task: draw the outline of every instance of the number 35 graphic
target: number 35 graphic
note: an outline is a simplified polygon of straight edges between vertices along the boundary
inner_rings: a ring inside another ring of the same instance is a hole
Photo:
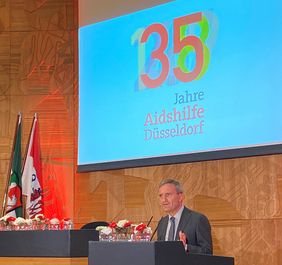
[[[208,35],[208,22],[201,12],[192,14],[174,19],[173,24],[173,54],[179,54],[176,67],[173,68],[173,75],[181,82],[190,82],[201,77],[208,67],[210,55],[208,47],[204,43]],[[168,38],[169,38],[167,30],[163,24],[156,23],[149,26],[144,30],[137,32],[135,36],[139,36],[139,77],[144,86],[148,88],[156,88],[162,85],[169,73],[170,69],[170,60],[166,53],[168,45]],[[144,56],[147,42],[149,38],[153,33],[158,34],[160,39],[160,43],[158,47],[153,50],[150,54],[150,59],[159,61],[161,68],[158,76],[154,78],[143,71],[145,62]],[[185,34],[185,30],[189,25],[197,22],[201,29],[200,36]],[[186,62],[193,51],[195,55],[195,61],[193,69],[191,70],[186,67]]]

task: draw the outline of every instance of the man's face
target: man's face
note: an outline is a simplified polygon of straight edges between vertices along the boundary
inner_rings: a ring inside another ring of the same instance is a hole
[[[160,204],[163,210],[167,213],[171,215],[175,215],[180,208],[183,204],[183,201],[184,197],[183,193],[178,193],[175,186],[172,184],[163,184],[159,189],[159,198]]]

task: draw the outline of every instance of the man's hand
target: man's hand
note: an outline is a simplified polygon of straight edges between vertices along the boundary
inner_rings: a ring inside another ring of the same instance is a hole
[[[181,231],[179,231],[179,236],[180,242],[181,240],[184,246],[186,252],[187,251],[187,247],[188,241],[186,236],[185,233],[184,233]]]

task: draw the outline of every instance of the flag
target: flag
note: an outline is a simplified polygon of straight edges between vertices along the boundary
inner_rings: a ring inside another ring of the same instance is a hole
[[[27,148],[26,156],[23,169],[22,178],[22,192],[26,197],[26,218],[34,218],[36,214],[44,214],[43,196],[42,177],[42,168],[40,154],[39,130],[39,126],[38,122],[37,115],[35,114],[32,125],[32,127]]]
[[[21,117],[20,113],[18,116],[15,133],[13,148],[11,156],[9,172],[10,172],[10,176],[7,190],[6,195],[4,200],[6,203],[6,207],[4,210],[4,214],[16,217],[22,217],[22,201],[21,178],[21,136],[22,132]]]

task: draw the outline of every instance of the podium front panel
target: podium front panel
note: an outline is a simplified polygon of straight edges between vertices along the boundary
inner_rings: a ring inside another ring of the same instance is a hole
[[[116,265],[124,265],[128,264],[141,265],[151,265],[155,264],[155,257],[153,244],[144,244],[137,242],[91,242],[90,240],[89,244],[88,265],[109,265],[114,263]]]
[[[226,257],[209,255],[199,254],[190,254],[186,253],[182,244],[180,241],[168,242],[161,241],[151,242],[94,242],[90,241],[89,246],[88,265],[234,265],[234,257]]]
[[[98,240],[98,232],[94,230],[45,230],[39,231],[0,231],[0,256],[5,257],[88,257],[88,241]]]

